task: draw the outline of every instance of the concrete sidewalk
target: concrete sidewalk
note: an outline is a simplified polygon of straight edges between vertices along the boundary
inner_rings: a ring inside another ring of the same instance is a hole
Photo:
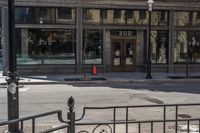
[[[89,80],[83,80],[83,74],[55,75],[50,75],[30,76],[24,76],[20,77],[20,79],[19,83],[24,84],[61,84],[71,82],[151,82],[155,81],[154,82],[160,81],[158,82],[163,82],[170,81],[168,82],[187,81],[195,81],[199,80],[200,82],[200,72],[193,73],[189,73],[189,76],[199,76],[198,78],[180,79],[172,79],[168,77],[171,76],[180,76],[185,77],[185,73],[170,73],[156,72],[152,72],[152,79],[145,79],[146,73],[140,72],[108,72],[106,73],[100,73],[96,75],[92,75],[88,73],[87,76]],[[5,76],[0,76],[0,85],[5,85],[6,83],[5,78],[7,77]],[[94,79],[96,80],[91,80]]]

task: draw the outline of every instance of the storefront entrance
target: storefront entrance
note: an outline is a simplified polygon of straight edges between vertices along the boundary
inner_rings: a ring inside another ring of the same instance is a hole
[[[131,71],[135,71],[136,65],[136,39],[112,39],[112,44],[111,55],[112,71],[122,72]]]

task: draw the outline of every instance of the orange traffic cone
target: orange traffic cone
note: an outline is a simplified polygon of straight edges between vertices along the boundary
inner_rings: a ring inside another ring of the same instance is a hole
[[[97,74],[96,67],[97,66],[93,65],[92,70],[92,74],[95,75]]]

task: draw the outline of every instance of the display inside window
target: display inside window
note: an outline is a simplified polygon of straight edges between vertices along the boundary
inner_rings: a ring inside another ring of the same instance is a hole
[[[75,53],[76,49],[75,36],[75,30],[62,30],[56,29],[58,30],[50,29],[16,29],[16,33],[17,53],[17,63],[20,64],[75,64]]]
[[[157,64],[166,64],[168,59],[168,31],[152,31],[151,34],[151,39],[152,37],[151,42],[152,46],[151,49],[152,47],[152,52],[151,56],[152,60],[152,63]]]
[[[189,33],[188,31],[177,31],[176,34],[174,49],[174,62],[177,63],[184,63],[186,62],[187,54],[187,44],[188,46],[188,62],[191,63],[200,63],[200,31],[191,31],[190,34],[190,40],[189,42],[187,41]]]
[[[83,60],[85,64],[102,64],[102,39],[103,41],[102,34],[102,30],[84,30],[83,43],[83,52],[84,60]]]
[[[88,24],[100,24],[101,23],[100,14],[100,9],[85,9],[84,12],[84,22]]]

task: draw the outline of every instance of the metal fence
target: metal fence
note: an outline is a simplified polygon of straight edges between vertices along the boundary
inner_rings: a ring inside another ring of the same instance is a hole
[[[99,107],[84,107],[83,112],[79,119],[75,119],[74,100],[71,96],[68,101],[68,107],[67,120],[63,120],[62,115],[62,111],[58,110],[45,113],[22,118],[15,120],[3,122],[0,122],[0,127],[10,125],[15,123],[19,123],[20,133],[36,133],[35,129],[37,126],[36,119],[44,117],[53,115],[57,115],[59,122],[63,124],[63,125],[45,130],[38,133],[54,133],[59,130],[64,129],[62,132],[71,133],[199,133],[200,129],[200,118],[197,116],[200,116],[200,104],[176,104],[154,105],[150,105],[128,106],[121,106]],[[31,120],[31,131],[28,132],[24,130],[24,123],[29,120]],[[147,111],[147,118],[142,112]],[[187,111],[187,114],[182,113]],[[143,117],[146,119],[141,119]]]

